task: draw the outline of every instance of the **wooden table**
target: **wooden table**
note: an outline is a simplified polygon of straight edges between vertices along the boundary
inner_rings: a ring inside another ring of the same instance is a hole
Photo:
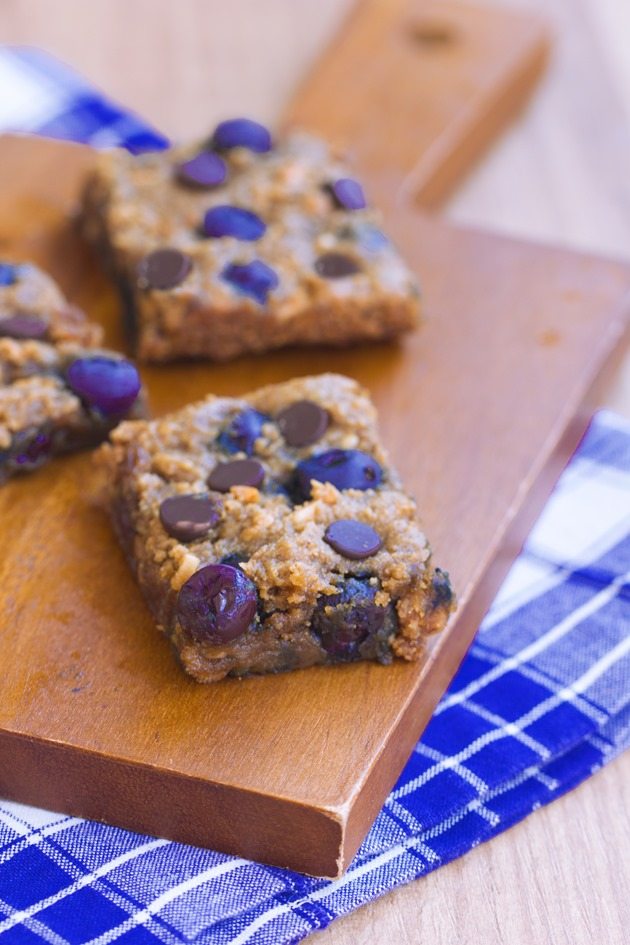
[[[0,8],[0,40],[40,45],[56,53],[172,136],[195,134],[221,116],[243,112],[273,122],[294,85],[337,28],[352,0],[320,0],[306,4],[288,0],[233,0],[229,5],[215,0],[89,0],[7,0]],[[622,945],[630,923],[630,859],[630,756],[629,752],[578,789],[459,860],[337,922],[318,937],[319,944],[344,945],[379,942],[484,945],[530,943]],[[522,236],[552,241],[622,257],[630,257],[630,67],[627,55],[630,7],[619,0],[501,0],[506,5],[529,7],[547,15],[556,27],[557,47],[553,65],[529,108],[469,178],[444,210],[448,218]],[[630,417],[630,363],[628,359],[602,397],[605,403]]]

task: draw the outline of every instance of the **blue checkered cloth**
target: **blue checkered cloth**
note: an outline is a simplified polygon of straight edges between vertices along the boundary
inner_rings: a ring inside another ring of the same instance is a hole
[[[630,744],[630,424],[609,412],[598,413],[483,623],[476,640],[349,869],[340,880],[327,881],[0,800],[0,934],[5,945],[47,942],[57,945],[216,943],[235,945],[288,945],[329,924],[333,919],[461,855],[580,783]],[[36,89],[40,69],[47,102],[57,103],[59,114],[49,112],[38,125],[31,111],[28,130],[65,135],[62,115],[70,116],[72,135],[94,143],[126,143],[125,130],[130,128],[134,146],[154,133],[97,97],[71,73],[68,86],[55,95],[49,87],[65,75],[63,67],[34,52],[0,53],[0,96],[7,96],[6,71],[26,69],[27,81]],[[73,89],[79,102],[97,101],[97,113],[115,117],[101,134],[91,117],[82,125],[85,106],[72,107]],[[17,128],[18,113],[6,127]]]

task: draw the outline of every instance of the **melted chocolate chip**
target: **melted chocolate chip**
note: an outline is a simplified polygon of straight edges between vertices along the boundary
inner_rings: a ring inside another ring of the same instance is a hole
[[[320,439],[326,431],[329,425],[330,419],[328,412],[313,401],[303,400],[293,403],[279,413],[276,418],[278,426],[287,444],[294,447],[302,447],[313,443]]]
[[[360,272],[361,268],[357,261],[351,257],[345,254],[337,252],[328,252],[318,257],[315,263],[315,269],[318,274],[324,278],[333,279],[341,278],[353,275]]]
[[[177,616],[183,629],[197,643],[225,644],[243,635],[252,625],[257,613],[258,599],[256,585],[239,569],[226,564],[209,564],[194,573],[180,589],[177,602]]]
[[[242,459],[219,464],[212,470],[207,481],[210,488],[216,491],[224,493],[229,491],[231,487],[240,485],[258,488],[264,480],[265,472],[261,463],[252,459]]]
[[[190,159],[177,165],[175,169],[178,180],[190,187],[205,189],[216,187],[224,183],[227,176],[227,166],[224,160],[217,154],[211,151],[202,151]]]
[[[38,316],[25,314],[17,314],[4,318],[0,319],[0,336],[16,339],[29,339],[40,340],[45,338],[48,332],[48,323]]]
[[[190,542],[204,538],[220,519],[219,505],[205,494],[196,494],[178,495],[166,498],[160,505],[159,512],[161,523],[168,534],[181,542]]]
[[[382,540],[376,531],[368,525],[359,521],[350,519],[344,519],[333,522],[325,531],[324,539],[333,549],[346,558],[353,560],[362,560],[376,554],[382,546]]]
[[[138,265],[138,282],[141,288],[164,290],[171,289],[182,283],[192,268],[192,260],[188,255],[174,248],[163,248],[154,251],[143,258]]]

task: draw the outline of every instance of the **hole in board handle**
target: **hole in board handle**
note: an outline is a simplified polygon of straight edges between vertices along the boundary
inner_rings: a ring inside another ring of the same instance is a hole
[[[418,45],[428,49],[440,49],[451,46],[458,41],[459,37],[458,31],[454,25],[444,21],[425,20],[412,23],[407,27],[407,32],[410,39]]]

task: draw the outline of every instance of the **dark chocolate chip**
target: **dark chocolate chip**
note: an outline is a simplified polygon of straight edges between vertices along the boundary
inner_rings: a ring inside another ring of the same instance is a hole
[[[221,271],[221,277],[233,287],[240,294],[251,297],[261,304],[266,304],[269,293],[279,285],[279,280],[276,272],[260,260],[255,260],[245,264],[230,263]]]
[[[383,473],[379,464],[370,455],[358,450],[333,449],[307,458],[297,465],[295,477],[296,490],[303,502],[311,496],[311,480],[331,483],[338,489],[353,489],[366,490],[376,488],[381,482]]]
[[[174,248],[164,248],[153,251],[143,258],[138,265],[138,282],[141,288],[164,290],[173,288],[182,283],[192,269],[192,260],[188,255]]]
[[[255,241],[262,237],[266,230],[266,225],[263,220],[251,211],[240,207],[229,205],[218,205],[210,208],[204,215],[203,231],[206,236],[214,238],[231,237],[244,241]]]
[[[321,438],[327,429],[330,421],[329,413],[313,401],[303,400],[293,403],[278,414],[275,420],[285,440],[289,446],[300,447],[314,443]]]
[[[395,618],[392,606],[380,607],[374,602],[379,587],[370,584],[368,580],[359,578],[348,578],[342,585],[338,594],[319,596],[311,622],[311,629],[326,652],[336,660],[354,660],[362,655],[373,656],[371,652],[361,653],[368,646],[368,640],[372,639],[372,648],[382,661],[386,661],[388,648],[385,639],[376,646],[373,638],[380,636],[387,637],[395,627]]]
[[[220,519],[219,504],[205,494],[196,494],[178,495],[166,498],[160,505],[159,512],[161,522],[166,532],[171,536],[182,542],[190,542],[204,538]]]
[[[9,263],[4,263],[0,262],[0,287],[5,287],[13,285],[17,280],[19,273],[19,266]]]
[[[253,453],[256,440],[261,436],[263,425],[269,421],[269,417],[251,408],[245,408],[233,417],[228,427],[220,433],[217,439],[218,444],[226,451],[232,453],[241,451],[250,457]]]
[[[175,171],[179,181],[191,187],[203,189],[216,187],[224,183],[227,176],[227,166],[224,160],[217,154],[211,151],[202,151],[190,159],[177,165]]]
[[[260,123],[244,118],[237,118],[221,122],[216,128],[212,138],[212,145],[219,150],[227,150],[237,147],[243,147],[258,153],[264,153],[270,151],[272,146],[271,135],[267,128]]]
[[[207,481],[210,488],[219,492],[228,492],[232,486],[249,486],[258,488],[264,480],[265,472],[261,463],[252,459],[242,459],[218,464],[210,474]]]
[[[334,521],[325,531],[324,539],[333,549],[346,558],[353,560],[361,560],[376,554],[382,546],[382,540],[376,531],[368,525],[360,521],[348,519]]]
[[[315,263],[315,269],[318,274],[325,278],[332,279],[341,278],[356,274],[361,271],[361,267],[356,260],[345,254],[337,252],[328,252],[318,257]]]
[[[367,206],[365,196],[362,188],[358,181],[350,178],[342,178],[332,182],[328,186],[331,194],[338,207],[351,211],[363,209]]]
[[[124,413],[133,405],[141,389],[141,383],[137,369],[132,363],[122,358],[111,358],[100,355],[87,356],[72,361],[66,372],[66,380],[68,385],[88,406],[97,410],[106,415],[119,415]]]
[[[48,323],[43,319],[35,315],[21,314],[17,314],[4,318],[0,319],[0,336],[16,339],[41,339],[45,338],[48,332]]]
[[[249,630],[257,614],[258,599],[256,587],[241,569],[225,564],[209,564],[194,573],[180,589],[177,602],[177,616],[183,629],[197,643],[225,644],[241,636]]]

